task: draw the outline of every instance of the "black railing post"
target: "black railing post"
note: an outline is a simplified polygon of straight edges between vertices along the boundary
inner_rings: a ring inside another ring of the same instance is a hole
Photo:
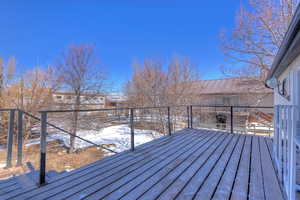
[[[12,158],[13,142],[13,138],[14,124],[15,114],[15,110],[13,109],[9,111],[9,121],[7,137],[7,157],[6,168],[8,168],[12,167]]]
[[[190,128],[193,128],[193,112],[192,105],[190,105]]]
[[[134,143],[134,109],[132,108],[130,108],[130,121],[131,135],[131,151],[134,151],[135,146]]]
[[[45,179],[46,171],[46,145],[47,127],[47,112],[41,112],[41,126],[40,143],[40,167],[39,182],[40,186],[41,186],[45,185],[46,181]]]
[[[190,128],[190,113],[189,108],[191,107],[187,106],[187,120],[188,128]]]
[[[231,127],[231,133],[234,133],[233,120],[233,106],[230,106],[230,116],[231,122],[230,120],[231,125],[230,129]]]
[[[18,166],[22,165],[23,151],[23,112],[22,110],[18,110],[18,134],[17,138],[18,142],[17,150],[18,148],[17,155],[17,166]]]
[[[170,115],[170,107],[167,108],[168,120],[168,127],[169,135],[171,135],[171,128]]]

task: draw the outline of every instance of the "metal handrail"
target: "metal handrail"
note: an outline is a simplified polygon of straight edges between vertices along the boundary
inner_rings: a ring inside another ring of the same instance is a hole
[[[8,108],[0,108],[0,112],[3,111],[9,111],[16,110],[18,109]]]
[[[94,109],[75,109],[57,110],[43,110],[37,111],[41,113],[43,112],[52,113],[71,112],[89,112],[104,111],[108,111],[127,110],[134,109],[138,110],[147,109],[161,109],[171,107],[185,107],[189,106],[198,107],[217,108],[232,108],[230,107],[237,108],[249,108],[256,109],[254,108],[266,109],[275,108],[272,106],[232,106],[228,106],[210,105],[205,105],[194,104],[190,105],[182,105],[164,106],[145,107],[135,107],[117,108],[112,108]]]
[[[44,185],[46,182],[45,178],[46,170],[46,138],[48,134],[47,130],[47,126],[52,127],[62,132],[72,136],[80,139],[88,143],[106,150],[113,153],[117,153],[117,152],[88,140],[74,134],[66,130],[47,121],[47,115],[48,113],[87,112],[94,112],[117,111],[124,111],[128,114],[130,125],[131,132],[130,133],[131,146],[130,150],[133,151],[135,150],[134,138],[135,136],[134,132],[135,126],[135,110],[160,109],[165,109],[168,114],[163,116],[167,119],[167,129],[168,135],[172,135],[171,124],[171,108],[175,109],[176,108],[185,108],[186,110],[184,115],[187,116],[186,121],[188,128],[193,128],[193,121],[197,120],[197,117],[193,118],[193,108],[228,108],[228,112],[230,112],[230,132],[234,134],[234,120],[233,116],[236,108],[240,108],[255,109],[271,109],[274,107],[268,106],[247,106],[207,105],[203,105],[195,104],[193,105],[177,105],[163,106],[141,107],[106,108],[98,109],[79,109],[57,110],[41,110],[37,112],[41,114],[41,118],[37,117],[32,114],[22,110],[18,109],[8,109],[4,108],[0,109],[0,111],[8,111],[13,112],[18,111],[18,142],[20,145],[18,145],[18,163],[20,163],[22,159],[22,151],[21,147],[22,143],[22,118],[23,114],[41,122],[40,151],[40,185]],[[12,136],[12,132],[9,134]],[[183,118],[183,123],[185,120]]]

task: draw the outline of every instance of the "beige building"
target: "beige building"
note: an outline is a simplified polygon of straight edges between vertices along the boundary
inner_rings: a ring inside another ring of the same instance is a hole
[[[106,100],[106,99],[105,95],[101,94],[83,94],[80,96],[80,100],[81,106],[86,108],[93,109],[105,108]],[[66,107],[64,108],[69,108],[73,105],[75,104],[75,100],[76,100],[74,93],[70,92],[56,92],[52,94],[53,98],[53,105],[59,108]]]
[[[195,107],[193,111],[198,119],[199,127],[208,128],[229,129],[231,122],[231,114],[230,107],[221,107],[224,106],[240,106],[263,107],[273,107],[273,90],[266,88],[263,83],[253,79],[247,78],[223,78],[225,79],[202,80],[195,83],[195,85],[199,91],[199,96],[195,104],[213,106],[209,108],[205,108]],[[273,108],[249,108],[233,107],[233,121],[236,132],[249,132],[265,134],[271,133],[272,128],[273,112]],[[214,106],[220,106],[218,107],[212,107]]]
[[[200,99],[199,101],[201,105],[216,105],[221,106],[225,105],[240,106],[273,106],[273,90],[266,88],[263,83],[253,79],[247,78],[223,78],[225,79],[202,80],[196,83],[199,91],[199,95]]]

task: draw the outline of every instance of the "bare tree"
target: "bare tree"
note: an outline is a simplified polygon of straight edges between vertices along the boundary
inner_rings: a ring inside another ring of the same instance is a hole
[[[191,61],[186,57],[174,56],[169,65],[167,73],[168,81],[168,88],[167,93],[168,101],[168,105],[173,105],[188,104],[197,103],[199,95],[201,91],[201,88],[195,88],[195,83],[200,79],[200,75],[196,67],[192,65]]]
[[[15,76],[16,61],[14,57],[10,57],[6,63],[3,58],[0,57],[0,105],[1,107],[10,106],[5,104],[5,98],[3,95],[3,93],[10,83],[11,85],[13,80],[14,80]]]
[[[52,95],[54,91],[58,88],[59,84],[54,78],[55,77],[51,68],[41,69],[37,68],[24,72],[20,77],[16,77],[14,83],[7,86],[3,92],[4,97],[5,95],[4,104],[8,107],[13,108],[17,108],[32,114],[37,115],[38,110],[49,108],[50,105],[52,105]],[[24,126],[25,130],[24,133],[24,137],[25,141],[29,138],[30,132],[34,126],[39,124],[39,122],[25,115]]]
[[[16,61],[14,57],[10,57],[7,62],[0,58],[0,106],[6,108],[16,108],[21,109],[32,114],[37,115],[37,111],[41,109],[47,108],[51,104],[52,100],[52,93],[58,86],[59,82],[56,80],[51,67],[40,69],[42,68],[35,68],[18,75],[15,71],[16,71]],[[24,136],[25,141],[29,138],[31,129],[40,122],[29,117],[24,115],[24,129],[25,127]],[[7,127],[7,113],[3,112],[1,113],[1,127],[4,131]]]
[[[188,58],[182,58],[177,56],[172,59],[168,65],[167,63],[167,68],[165,71],[163,64],[159,61],[147,59],[141,64],[137,62],[134,67],[134,73],[131,80],[127,84],[125,89],[127,94],[129,98],[128,100],[130,105],[135,106],[155,106],[174,105],[190,103],[193,99],[194,95],[196,95],[200,92],[193,89],[193,82],[199,80],[199,74],[195,67],[191,63]]]
[[[12,81],[15,67],[16,62],[14,57],[10,57],[7,61],[7,62],[2,58],[0,56],[0,107],[3,108],[11,108],[11,106],[7,100],[6,95],[5,97],[5,92],[9,83]],[[6,133],[8,116],[6,112],[0,112],[0,130],[1,128],[0,134],[0,142],[2,142],[1,140],[6,138]]]
[[[164,65],[159,61],[151,59],[147,59],[142,63],[135,63],[134,73],[131,80],[126,84],[126,92],[128,99],[129,106],[162,106],[173,105],[188,104],[194,102],[200,91],[194,88],[194,81],[199,80],[199,74],[196,69],[192,65],[188,58],[174,57],[166,67],[164,71]],[[156,129],[163,133],[165,132],[166,118],[165,119],[166,110],[160,109],[151,113],[159,123]],[[177,113],[173,113],[174,116]]]
[[[94,46],[87,44],[83,44],[79,45],[71,45],[65,54],[64,53],[58,63],[57,67],[58,75],[64,89],[74,93],[73,109],[78,110],[81,106],[81,99],[80,97],[84,94],[96,94],[103,91],[104,85],[105,76],[101,69],[99,64],[95,55]],[[72,134],[76,135],[78,123],[78,112],[73,112],[72,129]],[[74,152],[75,137],[71,136],[70,139],[70,152]]]
[[[229,67],[222,67],[223,72],[227,75],[241,76],[245,77],[250,76],[255,76],[258,81],[264,81],[285,34],[287,30],[299,0],[248,0],[247,5],[241,6],[237,14],[235,28],[228,34],[225,30],[221,34],[221,48],[226,56],[228,57],[231,62],[231,66],[237,63],[237,68]]]

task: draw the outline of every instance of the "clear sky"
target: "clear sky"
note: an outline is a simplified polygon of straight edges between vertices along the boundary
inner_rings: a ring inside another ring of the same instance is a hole
[[[136,60],[141,60],[148,57],[166,60],[175,54],[190,57],[193,63],[197,65],[204,79],[222,78],[219,68],[226,60],[219,48],[219,42],[218,38],[220,31],[225,28],[233,28],[236,11],[240,5],[240,0],[203,1],[199,0],[46,0],[1,0],[0,5],[1,12],[0,16],[0,57],[16,56],[19,69],[28,69],[37,65],[44,66],[55,62],[63,50],[71,44],[84,43],[95,43],[97,55],[111,78],[119,90],[125,81],[129,79],[132,73],[132,63]]]

